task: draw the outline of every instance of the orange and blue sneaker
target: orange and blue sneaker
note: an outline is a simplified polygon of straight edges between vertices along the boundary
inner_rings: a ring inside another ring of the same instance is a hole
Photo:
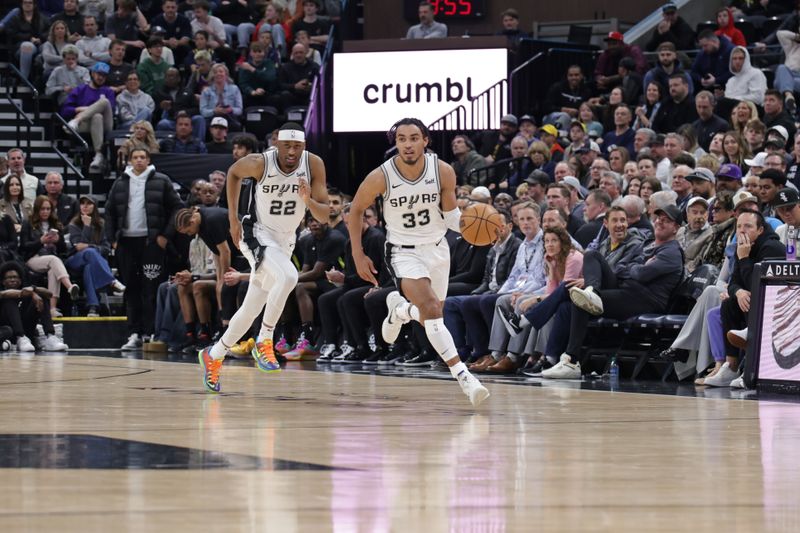
[[[257,364],[258,369],[263,372],[278,372],[281,370],[278,362],[275,356],[272,339],[262,339],[259,337],[256,341],[251,353]]]
[[[207,391],[217,393],[220,391],[220,371],[223,363],[222,359],[216,360],[212,358],[210,353],[211,348],[210,346],[200,350],[198,356],[200,364],[204,367],[204,376],[203,383]]]

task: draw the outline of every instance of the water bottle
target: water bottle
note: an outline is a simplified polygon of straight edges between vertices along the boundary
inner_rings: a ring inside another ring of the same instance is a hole
[[[619,368],[616,359],[616,355],[612,355],[609,370],[609,386],[611,391],[617,391],[619,388]]]
[[[796,261],[796,248],[797,228],[794,226],[790,226],[787,228],[786,251],[786,261]]]

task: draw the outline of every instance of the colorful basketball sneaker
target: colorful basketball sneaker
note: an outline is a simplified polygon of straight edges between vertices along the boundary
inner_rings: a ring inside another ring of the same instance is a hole
[[[210,353],[211,348],[210,346],[200,350],[198,355],[199,361],[204,370],[204,375],[203,384],[207,391],[216,393],[220,391],[220,371],[223,363],[222,359],[216,360],[212,358]]]
[[[291,350],[292,348],[290,344],[287,341],[285,337],[281,336],[276,345],[275,343],[274,349],[276,352],[282,355]]]
[[[305,333],[301,335],[293,349],[283,354],[287,361],[313,360],[317,358],[319,354],[309,340],[305,337]]]
[[[273,343],[272,339],[265,339],[262,341],[260,336],[256,341],[251,353],[257,364],[258,369],[263,372],[279,372],[281,369],[274,352]]]

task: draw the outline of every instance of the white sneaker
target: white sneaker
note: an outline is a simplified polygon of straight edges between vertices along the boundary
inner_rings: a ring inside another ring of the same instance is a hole
[[[114,280],[111,284],[112,289],[115,294],[120,295],[125,292],[126,288],[126,286],[119,281],[118,280]]]
[[[347,343],[345,343],[340,346],[340,353],[335,356],[336,357],[331,358],[331,362],[336,363],[341,363],[345,361],[347,356],[351,355],[356,349]]]
[[[600,297],[594,291],[592,287],[590,287],[583,289],[576,287],[569,288],[569,294],[572,302],[579,308],[593,315],[598,316],[603,315],[603,303]]]
[[[68,292],[71,300],[73,303],[76,302],[80,294],[80,289],[79,285],[75,284],[73,284],[70,288]]]
[[[68,346],[64,343],[57,337],[54,335],[48,335],[43,343],[43,351],[64,351],[68,350]]]
[[[387,296],[386,301],[389,312],[382,324],[381,332],[384,340],[387,344],[393,344],[396,340],[405,322],[398,317],[396,311],[399,306],[407,302],[405,298],[402,297],[398,291],[392,291]]]
[[[320,348],[319,357],[317,358],[317,362],[325,362],[330,361],[332,355],[336,349],[336,344],[325,344]]]
[[[748,327],[740,330],[729,330],[726,334],[727,339],[731,344],[740,349],[747,349],[748,333]]]
[[[705,379],[704,385],[718,387],[729,387],[731,384],[738,376],[737,372],[731,370],[728,362],[725,362],[716,374]]]
[[[73,129],[73,130],[78,131],[79,126],[79,122],[77,120],[73,119],[69,121],[68,122],[68,126]]]
[[[745,384],[743,379],[743,375],[741,375],[735,379],[730,383],[730,387],[732,388],[741,389],[745,389],[747,388]]]
[[[35,352],[35,347],[27,336],[22,336],[18,337],[16,345],[16,352]]]
[[[102,153],[96,152],[94,157],[90,165],[90,170],[94,171],[98,171],[102,170],[102,169],[105,164],[105,159]]]
[[[557,364],[550,368],[542,371],[541,377],[553,379],[581,379],[581,368],[579,363],[572,363],[569,355],[565,353],[561,355],[560,360]]]
[[[490,396],[489,391],[482,385],[478,379],[471,374],[468,370],[464,370],[457,376],[457,380],[463,392],[469,399],[472,405],[476,407],[482,403],[486,399]]]
[[[140,349],[142,346],[142,341],[138,334],[134,333],[129,336],[128,340],[120,349],[123,351],[134,351]]]

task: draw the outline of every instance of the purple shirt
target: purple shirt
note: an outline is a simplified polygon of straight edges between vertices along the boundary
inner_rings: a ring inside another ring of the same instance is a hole
[[[99,88],[95,88],[90,84],[83,84],[70,91],[61,109],[61,113],[64,118],[69,119],[73,118],[76,114],[75,108],[89,106],[96,102],[103,94],[109,101],[113,112],[115,105],[115,94],[111,88],[104,86]]]

